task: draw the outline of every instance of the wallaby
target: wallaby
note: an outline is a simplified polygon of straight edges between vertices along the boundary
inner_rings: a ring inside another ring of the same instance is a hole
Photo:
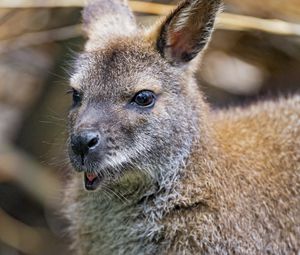
[[[174,11],[161,22],[149,29],[138,28],[133,15],[123,0],[93,0],[88,2],[83,14],[83,23],[88,39],[83,53],[78,56],[70,82],[73,92],[73,106],[69,113],[68,126],[70,136],[68,142],[70,160],[75,170],[66,193],[66,214],[70,221],[70,229],[75,253],[84,255],[145,254],[300,254],[300,96],[296,95],[271,101],[267,101],[246,107],[215,111],[211,110],[205,101],[193,75],[213,30],[215,18],[221,7],[221,0],[183,0]]]

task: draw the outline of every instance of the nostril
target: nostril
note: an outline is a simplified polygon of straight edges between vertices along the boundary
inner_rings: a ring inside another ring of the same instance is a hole
[[[100,134],[98,132],[86,130],[84,131],[78,132],[78,133],[71,136],[71,147],[74,153],[80,156],[84,157],[88,154],[90,150],[94,149],[95,147],[99,145],[100,138]]]
[[[98,143],[99,139],[98,136],[93,138],[88,142],[88,147],[91,148],[95,147]]]

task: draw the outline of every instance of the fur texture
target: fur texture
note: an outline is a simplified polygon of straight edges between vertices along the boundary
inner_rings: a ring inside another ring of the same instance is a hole
[[[215,16],[220,7],[220,1],[206,0],[184,1],[167,19],[150,30],[138,31],[130,12],[116,0],[96,0],[85,9],[84,20],[89,39],[86,50],[78,59],[70,85],[82,94],[82,102],[69,112],[69,135],[85,129],[95,129],[100,132],[105,144],[104,149],[96,155],[89,157],[81,165],[70,148],[70,158],[75,170],[96,173],[104,180],[95,192],[86,191],[83,186],[83,173],[74,172],[71,183],[66,191],[65,214],[69,220],[74,252],[81,255],[134,254],[298,254],[300,247],[300,104],[300,96],[263,102],[244,108],[235,108],[217,112],[210,111],[193,77],[194,67],[204,46],[209,40]],[[143,90],[152,90],[158,97],[152,109],[137,108],[130,103],[135,94]],[[111,15],[111,29],[101,32],[101,14],[103,10]],[[124,20],[124,34],[120,32],[120,23],[115,27],[114,14]]]

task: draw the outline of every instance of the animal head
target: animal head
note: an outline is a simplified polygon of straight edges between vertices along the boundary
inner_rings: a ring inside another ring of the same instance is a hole
[[[84,29],[88,37],[84,52],[77,59],[71,81],[73,92],[73,105],[69,115],[69,156],[75,170],[84,172],[85,188],[92,191],[105,183],[118,183],[128,173],[144,174],[156,182],[162,184],[168,176],[173,176],[190,151],[193,141],[199,134],[198,126],[201,121],[201,107],[205,107],[201,100],[200,93],[193,79],[193,64],[206,46],[213,29],[215,17],[220,7],[220,0],[185,0],[168,16],[162,22],[147,30],[140,30],[137,26],[133,15],[125,3],[119,0],[91,0],[83,12]]]

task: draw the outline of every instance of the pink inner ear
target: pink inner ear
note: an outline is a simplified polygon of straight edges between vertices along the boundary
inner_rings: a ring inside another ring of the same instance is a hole
[[[172,57],[175,58],[181,58],[183,54],[185,54],[191,52],[192,50],[191,43],[192,45],[191,39],[189,36],[189,32],[187,31],[180,31],[176,32],[171,32],[170,35],[170,39],[169,39]]]

